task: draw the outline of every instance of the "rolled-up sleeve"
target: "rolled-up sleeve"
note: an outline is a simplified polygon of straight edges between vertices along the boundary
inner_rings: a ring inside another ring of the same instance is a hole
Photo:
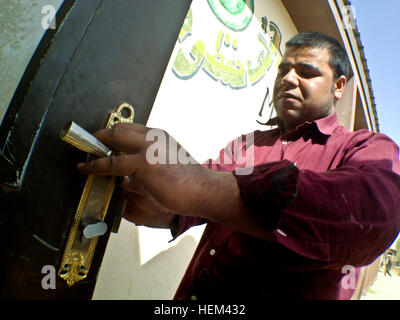
[[[182,234],[186,231],[192,227],[200,225],[206,223],[207,221],[206,219],[188,216],[185,216],[175,215],[174,219],[170,227],[172,238],[169,242],[173,241]]]
[[[398,146],[383,134],[363,133],[361,137],[349,142],[340,164],[334,169],[324,172],[315,172],[311,170],[299,170],[287,160],[263,164],[256,167],[252,175],[244,176],[236,176],[243,199],[251,214],[264,215],[276,237],[276,241],[298,254],[336,267],[345,265],[362,266],[372,262],[389,247],[398,234],[400,227],[400,174]]]
[[[255,167],[252,174],[248,175],[235,175],[237,181],[241,196],[246,206],[252,214],[257,216],[257,220],[261,220],[268,227],[269,231],[276,229],[282,212],[297,195],[299,176],[300,171],[293,163],[287,160],[283,160],[262,164]]]

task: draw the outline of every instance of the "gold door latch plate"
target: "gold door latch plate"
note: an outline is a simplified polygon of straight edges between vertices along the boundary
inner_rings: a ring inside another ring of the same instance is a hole
[[[99,237],[107,231],[107,227],[104,222],[111,199],[116,185],[114,176],[104,176],[88,175],[74,218],[58,273],[59,276],[65,280],[70,287],[79,281],[83,280],[87,277]],[[61,139],[82,150],[97,155],[108,156],[112,153],[107,151],[107,147],[102,145],[100,141],[92,141],[97,139],[78,126],[74,127],[69,123],[64,129],[61,134]],[[132,123],[134,119],[134,110],[132,106],[126,103],[122,103],[110,116],[106,128],[111,128],[114,124],[122,122]],[[85,143],[85,139],[90,141]]]

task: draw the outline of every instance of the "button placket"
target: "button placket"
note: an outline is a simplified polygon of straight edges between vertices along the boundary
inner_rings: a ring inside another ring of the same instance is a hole
[[[287,150],[288,146],[288,140],[284,139],[281,139],[281,160],[285,158],[285,154]]]

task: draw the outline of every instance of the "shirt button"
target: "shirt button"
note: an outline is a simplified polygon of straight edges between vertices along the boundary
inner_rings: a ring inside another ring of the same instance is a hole
[[[211,249],[209,253],[212,257],[216,252],[214,249]]]
[[[287,144],[288,141],[287,140],[283,140],[280,142],[284,145]]]
[[[197,297],[194,295],[192,295],[191,298],[191,300],[197,300]]]

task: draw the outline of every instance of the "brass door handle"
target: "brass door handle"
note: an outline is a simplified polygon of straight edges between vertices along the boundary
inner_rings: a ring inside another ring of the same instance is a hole
[[[111,199],[113,193],[116,185],[114,176],[103,176],[89,175],[85,184],[69,235],[58,274],[62,278],[67,282],[68,286],[72,286],[77,282],[87,277],[94,254],[97,243],[99,237],[107,232],[108,227],[104,222]],[[83,151],[99,156],[111,156],[111,150],[92,135],[82,128],[73,122],[69,122],[61,132],[61,139],[66,142]],[[111,128],[115,123],[122,122],[133,122],[134,116],[134,110],[132,106],[126,103],[122,103],[110,116],[106,128]]]
[[[97,156],[103,157],[107,157],[111,155],[112,151],[100,141],[81,127],[71,120],[64,128],[61,133],[60,136],[62,140],[83,151]]]

